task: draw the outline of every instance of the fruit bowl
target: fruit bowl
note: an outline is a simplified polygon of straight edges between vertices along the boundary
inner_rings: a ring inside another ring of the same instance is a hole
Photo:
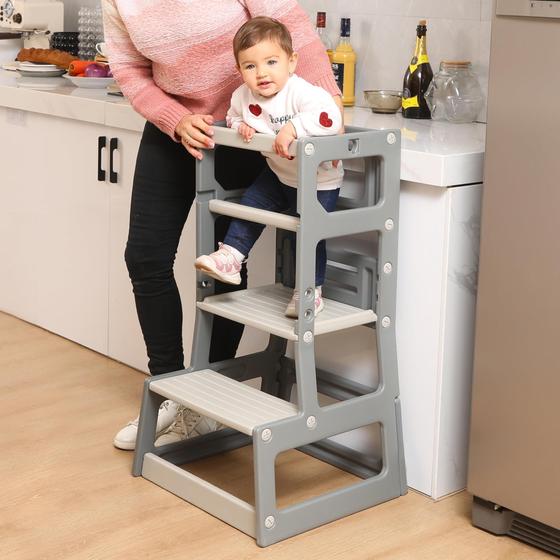
[[[391,113],[396,113],[401,108],[402,100],[402,92],[394,90],[364,90],[364,97],[367,104],[375,113],[382,113],[386,114]]]
[[[100,89],[105,88],[109,85],[115,83],[114,78],[110,77],[85,77],[71,76],[67,73],[62,76],[67,79],[75,85],[75,86],[80,87],[92,89]]]

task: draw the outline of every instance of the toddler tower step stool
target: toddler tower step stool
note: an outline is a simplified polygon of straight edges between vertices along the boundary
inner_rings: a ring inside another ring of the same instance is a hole
[[[396,278],[400,160],[400,132],[393,130],[378,131],[348,127],[347,132],[338,136],[302,138],[291,147],[297,159],[299,183],[297,194],[298,218],[235,204],[244,190],[225,190],[215,181],[215,151],[206,151],[202,161],[197,162],[197,256],[214,251],[214,220],[221,214],[277,227],[278,241],[276,284],[214,296],[214,281],[197,272],[197,310],[191,365],[188,369],[146,379],[132,474],[142,476],[253,537],[262,547],[404,494],[406,488],[397,369],[395,333]],[[365,324],[376,329],[379,387],[368,387],[315,367],[314,336]],[[280,453],[295,448],[363,478],[359,482],[279,510],[276,502],[275,459]],[[253,443],[255,506],[248,503],[177,466]],[[358,199],[348,200],[345,208],[328,214],[318,202],[316,192],[317,167],[324,161],[364,158],[363,192]],[[171,399],[221,423],[227,428],[185,441],[158,447],[154,445],[158,409],[163,399]],[[218,315],[262,330],[270,334],[267,349],[250,355],[210,364],[209,355],[213,316]],[[377,258],[363,257],[345,250],[329,252],[324,311],[314,317],[315,249],[319,240],[358,234],[377,231],[378,245]],[[376,423],[382,428],[381,461],[373,461],[356,450],[328,439],[333,436]],[[297,304],[298,320],[286,318],[283,314],[292,292],[280,283],[287,267],[280,230],[296,232],[295,285],[301,295]],[[272,152],[272,137],[258,134],[246,145],[236,132],[216,126],[215,145]],[[319,405],[318,393],[334,397],[338,402],[324,406]],[[261,377],[261,391],[241,382]],[[294,342],[294,360],[285,356],[287,341]],[[290,401],[294,383],[297,399]]]

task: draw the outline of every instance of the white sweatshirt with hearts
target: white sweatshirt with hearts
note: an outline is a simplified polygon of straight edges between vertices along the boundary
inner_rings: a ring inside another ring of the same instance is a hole
[[[289,120],[294,125],[297,137],[334,135],[338,133],[342,126],[342,117],[338,107],[329,93],[322,88],[311,84],[302,78],[292,75],[282,90],[274,96],[269,98],[256,95],[244,84],[234,91],[226,118],[227,126],[237,130],[243,121],[260,133],[276,135]],[[278,177],[282,183],[292,187],[297,187],[297,159],[290,160],[271,153],[264,153],[270,168]],[[337,167],[333,167],[332,162],[324,162],[318,167],[317,186],[318,190],[329,190],[341,187],[343,173],[342,163],[340,161]]]

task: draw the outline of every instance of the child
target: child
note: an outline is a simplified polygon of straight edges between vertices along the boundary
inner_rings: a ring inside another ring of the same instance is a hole
[[[337,134],[342,126],[342,114],[330,94],[321,88],[312,85],[294,74],[298,54],[293,52],[290,34],[282,23],[267,17],[256,17],[244,24],[235,35],[233,45],[237,65],[244,82],[233,94],[227,117],[228,126],[238,131],[246,142],[250,142],[255,132],[275,134],[274,153],[266,153],[268,167],[245,192],[240,203],[251,207],[273,211],[286,211],[293,216],[297,213],[297,164],[287,152],[291,142],[297,138],[304,136]],[[225,238],[216,252],[196,258],[194,267],[223,282],[239,285],[241,266],[265,226],[235,218],[231,223]],[[329,162],[320,165],[317,176],[318,200],[328,213],[335,209],[343,174],[341,162],[335,167]],[[321,292],[326,266],[326,249],[324,240],[317,245],[316,265],[315,315],[324,308]],[[297,317],[297,291],[295,291],[285,313],[289,317]]]

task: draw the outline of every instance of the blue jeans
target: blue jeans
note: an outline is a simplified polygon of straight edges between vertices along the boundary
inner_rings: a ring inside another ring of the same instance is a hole
[[[251,207],[276,212],[283,212],[289,215],[297,216],[297,189],[284,185],[272,171],[267,166],[252,184],[245,192],[239,203]],[[231,222],[223,243],[235,248],[243,254],[247,256],[264,229],[264,225],[234,218]],[[324,239],[318,243],[316,251],[316,286],[322,286],[325,278],[326,260],[326,245]],[[340,189],[318,190],[317,195],[318,200],[328,213],[335,209]],[[292,242],[292,246],[295,247],[295,233],[289,232]]]

